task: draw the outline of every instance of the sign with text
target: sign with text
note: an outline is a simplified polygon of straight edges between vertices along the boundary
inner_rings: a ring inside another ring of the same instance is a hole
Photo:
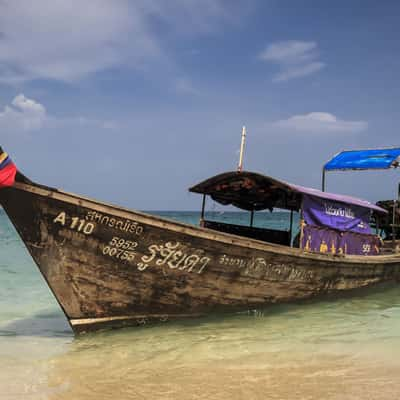
[[[369,223],[371,211],[369,209],[357,206],[316,197],[304,195],[303,200],[303,217],[306,224],[309,225],[327,227],[346,232],[355,232],[365,234],[371,234],[371,229]]]

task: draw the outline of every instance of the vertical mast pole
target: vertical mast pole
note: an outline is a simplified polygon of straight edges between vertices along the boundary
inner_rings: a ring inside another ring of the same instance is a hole
[[[243,126],[242,131],[241,144],[240,151],[239,162],[237,170],[239,172],[241,172],[243,168],[243,159],[244,151],[246,136],[246,130],[245,126]]]

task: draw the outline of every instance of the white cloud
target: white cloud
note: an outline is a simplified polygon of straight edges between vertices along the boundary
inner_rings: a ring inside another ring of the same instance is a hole
[[[218,26],[221,20],[230,20],[229,4],[222,0],[139,0],[135,1],[123,0],[92,0],[88,1],[72,0],[36,0],[32,2],[20,0],[2,0],[0,4],[0,82],[11,84],[34,79],[52,79],[70,82],[96,72],[116,67],[139,67],[152,60],[161,60],[167,62],[162,47],[163,36],[156,29],[161,25],[165,29],[182,34],[188,33],[193,34],[208,32]]]
[[[303,77],[314,73],[325,67],[324,63],[318,60],[319,56],[317,43],[312,41],[298,41],[293,40],[289,41],[281,41],[270,44],[258,57],[264,61],[279,64],[280,72],[273,76],[273,81],[277,82],[286,81],[295,78]]]
[[[23,94],[19,94],[12,100],[10,105],[6,105],[0,113],[0,131],[5,133],[14,133],[31,132],[47,128],[56,129],[62,127],[69,127],[72,129],[78,127],[94,128],[108,130],[114,130],[118,129],[118,125],[113,121],[94,119],[81,116],[77,117],[68,117],[60,118],[48,114],[44,105],[33,99],[28,98]]]
[[[12,101],[11,105],[6,105],[0,115],[0,129],[4,131],[33,131],[42,128],[47,118],[46,110],[44,106],[32,99],[27,98],[22,94],[18,94]]]
[[[296,115],[284,120],[277,121],[271,124],[273,128],[277,128],[289,131],[295,131],[313,134],[318,133],[356,133],[368,129],[368,123],[365,121],[347,121],[338,119],[335,115],[324,112],[310,112],[312,113],[301,115]]]
[[[33,2],[27,2],[20,0],[11,0],[0,3],[0,27],[2,34],[0,41],[0,62],[3,80],[25,80],[37,78],[50,78],[68,81],[80,78],[90,73],[117,65],[130,57],[139,62],[141,57],[157,54],[158,48],[148,33],[139,14],[130,8],[127,1],[121,0],[116,1],[94,0],[83,2],[75,0],[37,0]],[[136,51],[127,53],[128,47],[132,47]]]
[[[307,61],[311,58],[314,51],[316,50],[317,46],[316,42],[292,41],[281,41],[269,45],[260,55],[261,58],[267,61],[271,61],[285,63],[297,63],[300,61]]]
[[[30,114],[30,113],[43,116],[46,114],[46,110],[44,106],[34,100],[28,98],[23,95],[25,94],[18,94],[12,101],[12,105],[19,109],[23,112]]]

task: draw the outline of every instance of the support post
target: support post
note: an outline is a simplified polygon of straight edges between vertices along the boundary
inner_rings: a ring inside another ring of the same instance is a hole
[[[251,210],[250,221],[250,227],[253,227],[254,214],[254,210]]]
[[[290,243],[291,248],[292,246],[292,238],[293,222],[293,210],[291,210],[290,213],[290,224],[289,231]]]
[[[394,200],[393,203],[393,208],[392,213],[393,211],[392,222],[392,237],[393,249],[395,249],[396,245],[396,218],[397,204],[397,200]]]
[[[205,208],[206,202],[206,194],[203,194],[202,206],[200,222],[200,226],[203,227],[204,225]]]
[[[375,218],[376,220],[376,234],[379,235],[379,217],[377,214]]]
[[[399,182],[398,189],[398,195],[397,200],[394,200],[393,205],[393,209],[392,228],[392,233],[393,249],[397,248],[396,247],[396,230],[400,225],[397,220],[397,211],[400,205],[400,184]]]
[[[400,201],[400,183],[399,181],[398,188],[398,201]]]
[[[324,165],[322,172],[322,191],[325,192],[326,180],[326,174],[325,167]]]

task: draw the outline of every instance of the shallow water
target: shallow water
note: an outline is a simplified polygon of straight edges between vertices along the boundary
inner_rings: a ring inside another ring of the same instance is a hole
[[[400,394],[400,287],[371,290],[347,298],[294,305],[282,305],[238,315],[218,316],[137,328],[131,328],[88,335],[75,339],[62,313],[8,220],[0,211],[0,390],[1,399],[221,399],[398,399]],[[270,214],[263,214],[256,220],[259,225],[282,226],[288,222],[285,215],[276,216],[272,220]],[[199,216],[194,213],[162,213],[166,216],[193,223]],[[219,217],[246,223],[248,215],[226,213]]]

